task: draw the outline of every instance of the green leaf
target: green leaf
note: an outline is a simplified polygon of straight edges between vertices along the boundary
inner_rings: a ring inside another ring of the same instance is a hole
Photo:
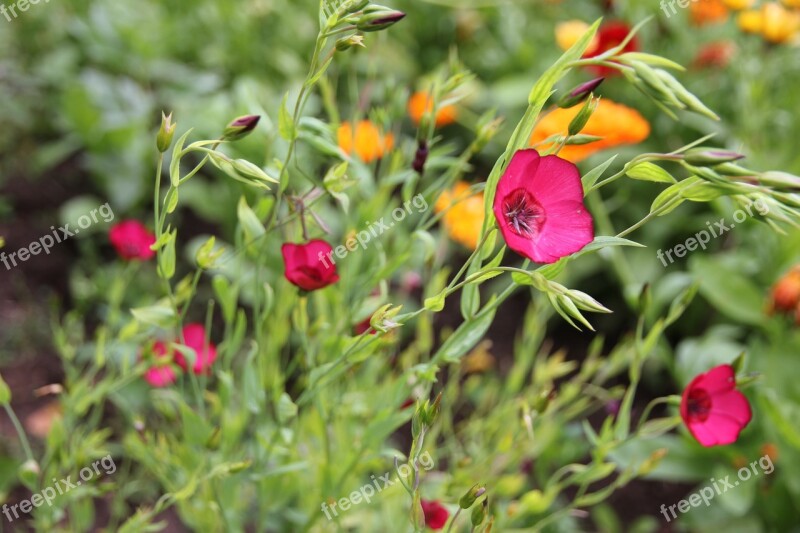
[[[455,332],[449,336],[436,353],[431,362],[444,362],[453,363],[459,361],[461,357],[474,347],[483,337],[494,319],[495,313],[494,309],[483,311],[470,320],[464,321]]]
[[[11,398],[11,390],[7,384],[0,375],[0,405],[5,406],[9,405]]]
[[[292,117],[287,108],[288,93],[286,93],[282,101],[279,112],[278,128],[280,136],[284,139],[290,142],[294,140],[296,133],[295,125]]]
[[[135,319],[143,323],[166,329],[173,325],[176,317],[172,308],[165,305],[156,305],[131,309],[131,312]]]
[[[603,163],[586,173],[582,178],[582,183],[585,191],[589,191],[592,187],[619,155],[615,154]]]
[[[650,162],[642,162],[625,171],[630,178],[638,180],[665,183],[676,183],[676,180],[670,174],[660,167]]]
[[[280,424],[285,425],[296,416],[298,412],[298,408],[289,395],[285,392],[281,394],[281,395],[278,401],[277,408],[277,417]]]
[[[759,325],[764,323],[766,319],[763,309],[763,293],[748,277],[726,265],[722,261],[700,255],[696,255],[691,258],[689,265],[690,270],[699,284],[701,294],[718,310],[730,318],[744,324],[753,325]]]
[[[266,232],[265,228],[254,212],[247,203],[246,199],[243,195],[239,201],[237,208],[237,216],[245,235],[245,241],[249,243],[263,236]]]
[[[177,188],[180,180],[180,171],[181,153],[186,140],[193,129],[188,129],[178,140],[173,148],[172,157],[170,164],[170,180],[173,188]]]

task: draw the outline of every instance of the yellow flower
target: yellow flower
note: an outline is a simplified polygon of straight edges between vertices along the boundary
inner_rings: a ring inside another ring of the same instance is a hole
[[[739,11],[750,8],[755,4],[756,0],[722,0],[725,6],[730,10]]]
[[[347,154],[356,153],[360,159],[366,163],[370,163],[383,157],[393,146],[393,137],[391,133],[382,135],[377,126],[371,122],[366,120],[362,120],[357,123],[354,132],[352,125],[348,122],[343,122],[338,129],[337,135],[339,147]]]
[[[484,198],[482,192],[476,195],[469,196],[470,183],[458,182],[451,191],[444,191],[437,200],[434,208],[437,213],[447,210],[443,215],[442,223],[449,236],[455,241],[471,249],[475,249],[478,244],[484,219]],[[451,207],[452,202],[457,202]]]
[[[782,2],[785,6],[793,8],[800,8],[800,0],[782,0]]]
[[[590,118],[581,133],[584,134],[602,137],[599,141],[582,145],[567,145],[557,154],[562,158],[576,163],[603,149],[625,144],[636,144],[647,138],[650,132],[650,126],[646,119],[635,110],[602,98],[595,111]],[[530,142],[535,145],[554,135],[566,135],[569,124],[582,107],[576,106],[568,109],[557,108],[543,117],[534,129]],[[536,147],[541,151],[553,147],[552,143]]]
[[[580,39],[589,29],[589,24],[579,20],[571,20],[563,22],[557,24],[555,28],[555,34],[556,42],[559,48],[566,51]],[[594,39],[587,49],[588,54],[597,46],[597,38],[596,35]]]
[[[777,2],[769,2],[762,5],[759,10],[751,10],[740,13],[738,20],[739,27],[745,32],[761,34],[764,39],[772,43],[778,44],[790,41],[800,33],[800,13],[785,8]]]

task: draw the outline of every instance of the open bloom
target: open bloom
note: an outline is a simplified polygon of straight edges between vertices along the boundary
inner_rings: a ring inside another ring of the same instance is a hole
[[[176,373],[173,367],[169,364],[158,364],[145,371],[144,378],[152,387],[165,387],[173,383],[176,379]]]
[[[337,135],[339,147],[347,154],[355,154],[367,164],[382,158],[393,147],[394,139],[391,133],[383,135],[375,124],[367,120],[362,120],[353,125],[349,122],[343,122],[338,129]]]
[[[149,248],[156,240],[154,235],[140,222],[136,220],[125,220],[115,225],[110,229],[109,236],[111,243],[121,258],[128,260],[147,260],[153,257],[156,253]]]
[[[284,243],[281,249],[285,265],[285,276],[288,281],[306,291],[311,291],[322,288],[337,282],[339,278],[334,260],[332,256],[332,247],[325,241],[318,239],[313,239],[307,243],[303,244]]]
[[[204,326],[198,323],[191,323],[183,327],[182,334],[184,345],[195,350],[195,361],[192,369],[193,373],[198,375],[209,372],[211,366],[215,360],[217,355],[216,347],[212,343],[206,344],[206,332]],[[175,361],[183,370],[188,370],[188,363],[182,352],[176,351],[175,356]]]
[[[445,507],[438,501],[421,499],[420,503],[423,510],[426,526],[434,530],[441,530],[445,525],[449,517],[449,513]]]
[[[475,249],[478,244],[484,219],[484,197],[482,192],[470,196],[470,184],[465,182],[458,182],[451,191],[444,191],[437,200],[434,208],[437,213],[447,210],[443,216],[442,221],[443,227],[452,239],[470,249]]]
[[[414,93],[410,98],[408,104],[408,113],[415,125],[419,125],[424,114],[432,112],[433,106],[433,101],[431,97],[427,92],[421,91]],[[454,105],[446,105],[438,107],[435,117],[435,126],[440,127],[454,123],[457,117],[457,111]]]
[[[618,21],[611,21],[600,26],[596,35],[596,41],[586,51],[583,56],[585,58],[590,58],[598,56],[616,47],[622,43],[630,32],[632,30],[626,23]],[[601,76],[607,76],[618,74],[617,70],[610,67],[602,66],[591,66],[590,68]],[[619,53],[632,52],[639,50],[638,39],[634,36],[623,48]]]
[[[760,9],[745,11],[739,14],[738,23],[740,28],[745,32],[758,33],[767,41],[776,44],[786,43],[797,38],[800,33],[800,14],[796,11],[787,9],[777,2],[766,2],[760,6]]]
[[[498,184],[493,206],[494,213],[505,241],[512,250],[538,263],[551,263],[580,250],[594,239],[593,218],[583,204],[583,189],[579,172],[575,165],[555,155],[541,157],[535,149],[516,151]]]
[[[558,156],[574,163],[582,161],[598,151],[620,145],[640,143],[649,136],[650,126],[646,119],[636,110],[603,98],[599,102],[595,110],[581,132],[583,134],[603,137],[598,141],[581,145],[566,145],[560,151]],[[581,106],[566,109],[557,108],[541,118],[531,135],[531,145],[537,144],[554,135],[566,135],[570,123],[580,110]],[[544,150],[552,147],[552,142],[538,147]]]
[[[696,376],[684,390],[680,407],[681,417],[691,433],[705,447],[730,444],[736,441],[741,431],[750,422],[752,415],[750,406],[746,397],[735,388],[735,372],[733,366],[725,364],[713,368],[707,372]]]
[[[565,51],[572,47],[589,29],[589,24],[580,20],[569,20],[557,24],[555,28],[555,35],[556,43],[561,50]],[[598,44],[598,38],[596,35],[590,44],[587,50],[590,51],[596,48]]]

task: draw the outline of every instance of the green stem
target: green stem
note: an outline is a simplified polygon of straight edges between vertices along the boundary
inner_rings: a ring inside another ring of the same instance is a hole
[[[10,404],[9,402],[3,406],[11,421],[18,435],[19,439],[27,460],[35,462],[35,459],[28,439],[23,427]]]

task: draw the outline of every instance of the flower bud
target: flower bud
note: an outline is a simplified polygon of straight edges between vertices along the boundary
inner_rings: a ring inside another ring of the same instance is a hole
[[[352,4],[347,7],[347,13],[354,13],[360,11],[369,5],[369,0],[352,0]]]
[[[172,124],[172,113],[165,115],[162,110],[162,119],[156,142],[157,148],[162,154],[167,151],[171,145],[177,124]]]
[[[488,503],[488,498],[482,501],[480,505],[474,508],[471,514],[471,523],[473,527],[477,527],[483,522],[485,518],[487,513]]]
[[[689,164],[695,166],[708,166],[731,162],[744,158],[745,156],[735,152],[704,148],[695,148],[687,151],[684,155],[684,161]]]
[[[10,404],[11,398],[11,390],[7,384],[0,375],[0,406],[6,406]]]
[[[250,134],[256,127],[260,119],[260,115],[246,115],[234,119],[225,129],[223,133],[223,140],[230,141],[236,141]]]
[[[37,486],[37,482],[41,472],[39,465],[35,460],[30,459],[21,464],[17,472],[20,480],[29,490],[33,490]]]
[[[217,259],[221,256],[225,249],[221,248],[215,251],[214,249],[215,241],[215,237],[211,236],[198,250],[196,254],[196,261],[199,267],[203,270],[207,270],[213,267]]]
[[[422,139],[419,143],[415,156],[412,167],[417,173],[422,174],[429,154],[429,149],[426,141]]]
[[[351,35],[351,36],[342,38],[336,41],[335,46],[335,50],[342,52],[347,50],[355,46],[366,47],[363,43],[364,39],[363,35]]]
[[[583,129],[596,108],[600,99],[593,98],[589,98],[575,117],[573,118],[568,127],[568,136],[577,135]]]
[[[478,483],[474,485],[460,498],[459,502],[459,506],[463,509],[469,509],[481,495],[483,495],[486,491],[485,487]]]
[[[561,108],[570,108],[587,99],[599,85],[603,82],[605,78],[600,77],[581,84],[576,87],[558,101],[557,106]]]
[[[394,10],[381,6],[372,6],[365,10],[363,15],[357,20],[356,25],[357,29],[361,31],[368,32],[380,31],[389,27],[401,20],[407,15],[403,12]]]

